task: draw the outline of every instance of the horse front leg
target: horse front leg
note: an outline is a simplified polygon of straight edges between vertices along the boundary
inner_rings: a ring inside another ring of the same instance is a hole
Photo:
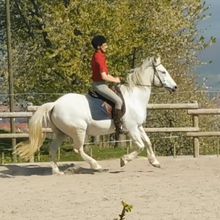
[[[154,152],[152,148],[152,144],[149,138],[145,132],[143,126],[139,127],[139,128],[142,140],[144,141],[145,144],[146,142],[146,148],[147,152],[148,160],[151,165],[155,167],[160,168],[160,164],[156,157]]]
[[[134,129],[136,130],[130,131],[130,135],[133,141],[138,148],[137,150],[132,152],[129,154],[123,156],[120,160],[120,166],[122,167],[124,166],[129,162],[136,158],[143,150],[145,146],[141,138],[140,131],[138,129]]]

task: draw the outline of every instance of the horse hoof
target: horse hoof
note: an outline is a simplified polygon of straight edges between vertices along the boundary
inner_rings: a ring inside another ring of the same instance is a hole
[[[157,160],[153,158],[149,158],[148,160],[150,164],[154,167],[159,168],[161,168],[160,164]]]
[[[79,174],[81,171],[81,167],[77,166],[73,167],[70,167],[65,170],[65,174]]]
[[[53,175],[61,176],[64,175],[64,172],[58,171],[60,172],[52,172]]]
[[[122,158],[120,158],[120,167],[124,167],[126,163],[124,159]]]
[[[103,170],[103,168],[99,165],[97,165],[95,166],[93,167],[92,165],[91,168],[92,169],[96,171]]]
[[[157,168],[161,168],[160,164],[158,163],[153,164],[152,162],[152,166]]]

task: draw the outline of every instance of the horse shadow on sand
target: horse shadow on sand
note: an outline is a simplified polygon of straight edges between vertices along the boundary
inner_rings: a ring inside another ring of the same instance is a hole
[[[21,165],[17,164],[11,164],[7,165],[0,165],[0,178],[12,178],[18,176],[31,176],[35,175],[40,176],[48,176],[52,175],[52,171],[51,167],[45,166],[44,168],[42,165],[34,164]],[[59,169],[65,174],[63,175],[83,174],[88,174],[93,175],[97,173],[107,172],[110,170],[106,169],[103,169],[98,171],[90,168],[86,168],[78,166],[73,163],[69,164],[65,164],[59,165]]]

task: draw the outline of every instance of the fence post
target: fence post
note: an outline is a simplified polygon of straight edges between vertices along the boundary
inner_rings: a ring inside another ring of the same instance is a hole
[[[41,155],[40,150],[37,155],[37,159],[39,163],[41,160]]]
[[[34,155],[32,156],[31,157],[29,161],[30,163],[34,163],[35,162],[35,158]]]
[[[61,159],[61,148],[59,146],[58,151],[57,160],[60,161]]]
[[[93,151],[92,146],[89,146],[89,149],[90,153],[89,153],[92,158],[93,156]]]
[[[192,156],[196,157],[194,158],[199,157],[199,147],[200,145],[198,135],[197,137],[193,137],[193,148],[194,146],[193,153],[194,155]],[[199,119],[198,115],[193,115],[193,126],[195,127],[199,127]]]
[[[2,152],[1,157],[1,163],[2,165],[5,164],[5,156],[4,152]]]

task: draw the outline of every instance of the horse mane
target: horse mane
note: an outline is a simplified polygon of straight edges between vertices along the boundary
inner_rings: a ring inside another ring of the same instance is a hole
[[[130,88],[135,86],[138,85],[150,85],[149,79],[150,81],[150,74],[148,75],[149,77],[146,78],[146,73],[144,78],[143,76],[143,72],[148,66],[152,66],[152,58],[147,58],[142,62],[141,66],[135,68],[130,70],[126,78],[126,82]]]

